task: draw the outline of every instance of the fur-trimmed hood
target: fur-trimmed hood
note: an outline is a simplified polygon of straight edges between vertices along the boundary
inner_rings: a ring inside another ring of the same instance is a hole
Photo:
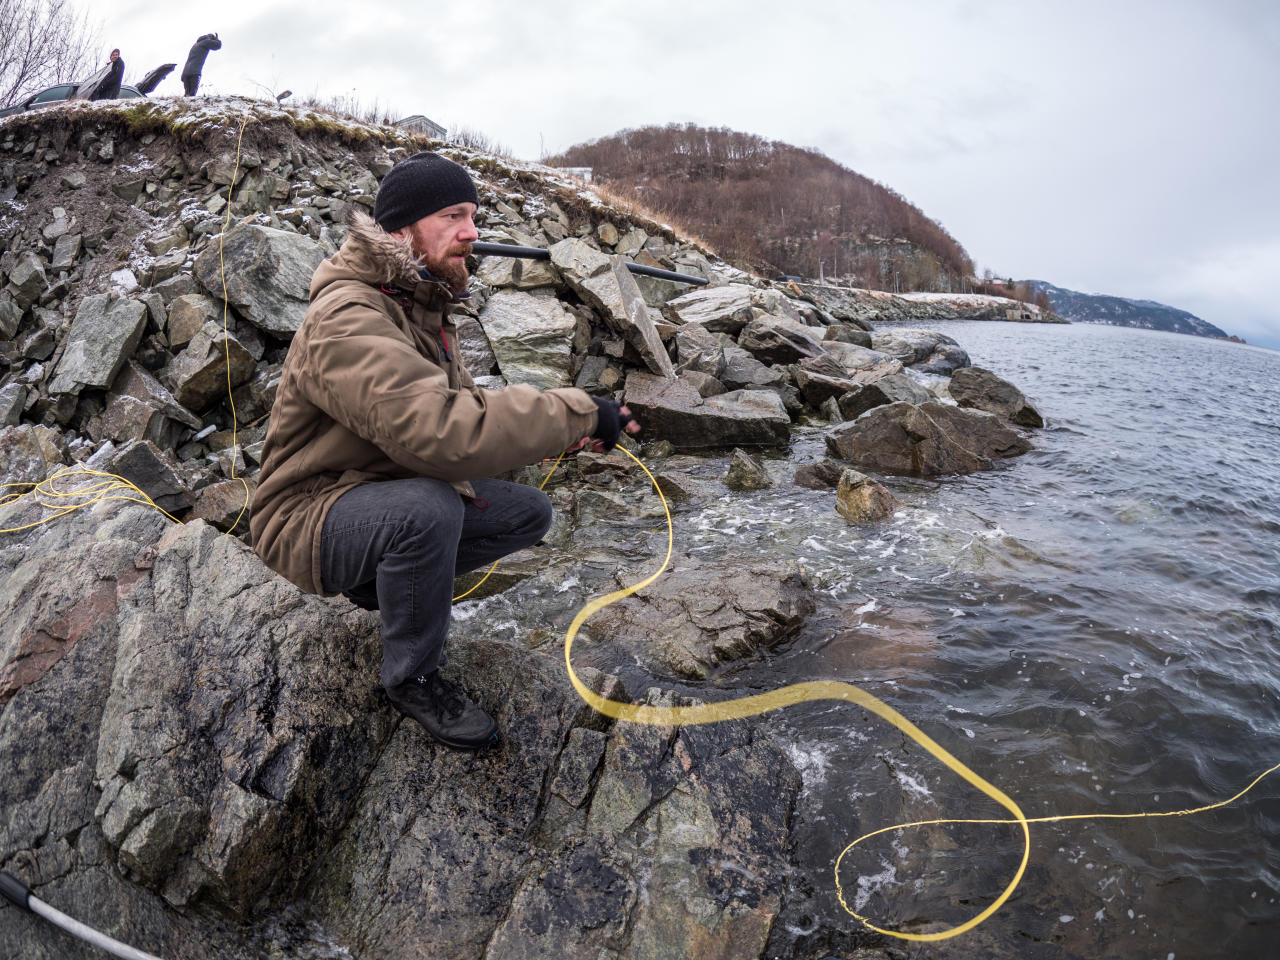
[[[423,280],[423,264],[413,255],[410,240],[387,232],[367,213],[355,209],[348,218],[348,239],[341,252],[352,268],[358,270],[369,283],[394,285],[410,289]]]

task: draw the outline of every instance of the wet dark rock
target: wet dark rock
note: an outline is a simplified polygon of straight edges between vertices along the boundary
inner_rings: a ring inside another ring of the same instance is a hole
[[[994,414],[1022,426],[1037,428],[1045,426],[1043,419],[1018,388],[986,369],[977,367],[969,367],[954,371],[949,386],[950,396],[962,407],[978,409]]]
[[[875,408],[854,421],[834,428],[825,440],[831,453],[866,470],[923,477],[972,472],[992,467],[997,460],[1019,455],[1032,448],[1029,442],[995,415],[964,409],[935,401],[919,404],[897,402]]]
[[[845,468],[837,462],[826,457],[816,462],[803,464],[796,469],[793,480],[796,485],[818,490],[835,488],[838,484],[841,476]]]
[[[722,560],[712,569],[701,567],[694,561],[676,562],[660,580],[636,594],[600,611],[583,627],[587,636],[620,648],[655,670],[690,679],[702,679],[722,664],[758,655],[794,633],[814,610],[812,586],[804,569],[794,562],[762,561],[743,557],[741,561]]]
[[[745,445],[779,445],[787,443],[790,433],[790,419],[782,402],[774,392],[755,390],[739,390],[704,398],[690,382],[678,379],[668,380],[633,371],[626,380],[625,401],[644,429],[647,439],[667,439],[678,449],[686,450]]]

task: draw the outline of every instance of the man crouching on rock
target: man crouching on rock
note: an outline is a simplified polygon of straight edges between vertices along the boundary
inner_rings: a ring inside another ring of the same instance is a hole
[[[479,202],[475,186],[465,168],[435,153],[419,153],[396,164],[381,182],[372,217],[357,213],[341,251],[320,265],[311,281],[309,310],[288,351],[270,418],[251,522],[255,550],[265,563],[308,593],[341,594],[366,609],[380,610],[383,646],[381,682],[391,702],[448,747],[475,749],[497,740],[497,724],[453,681],[442,676],[454,577],[538,542],[551,524],[551,504],[543,492],[528,486],[486,478],[591,442],[598,451],[613,447],[621,431],[638,432],[626,408],[570,387],[543,391],[521,384],[497,391],[479,390],[460,362],[449,310],[468,296],[466,257],[478,235],[473,218]]]

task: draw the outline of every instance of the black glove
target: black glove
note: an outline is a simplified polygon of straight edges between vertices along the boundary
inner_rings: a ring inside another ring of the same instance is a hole
[[[592,397],[598,409],[598,422],[592,438],[600,441],[606,451],[612,450],[616,445],[622,430],[632,419],[630,415],[621,411],[621,404],[609,398]]]

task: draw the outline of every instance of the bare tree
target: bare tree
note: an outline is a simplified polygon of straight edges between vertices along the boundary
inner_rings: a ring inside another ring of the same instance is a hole
[[[95,64],[92,50],[98,45],[97,27],[89,21],[87,12],[77,8],[71,0],[0,0],[0,104],[11,104],[45,86],[84,78]]]

